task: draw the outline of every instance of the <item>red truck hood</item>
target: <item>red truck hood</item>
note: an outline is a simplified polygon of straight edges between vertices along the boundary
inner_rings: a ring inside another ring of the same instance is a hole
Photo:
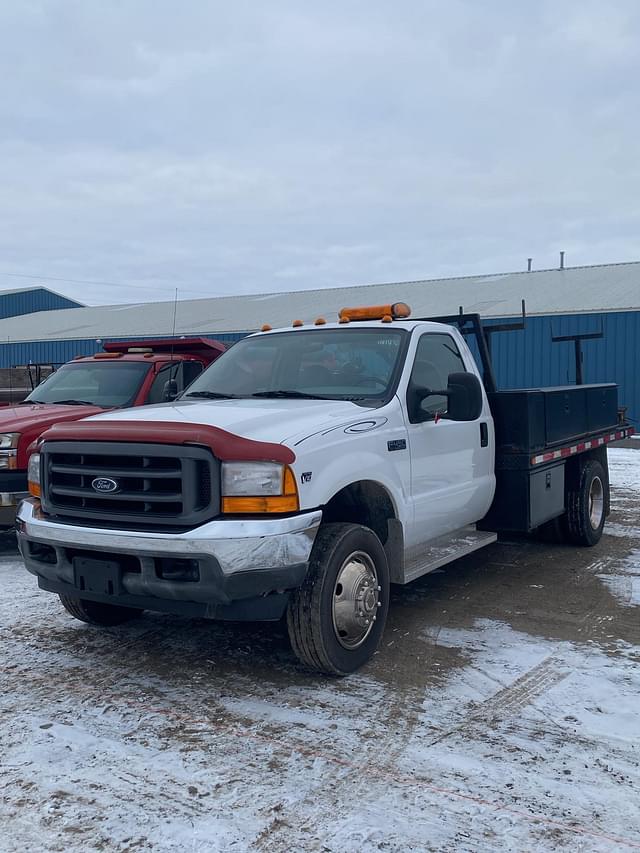
[[[35,440],[48,428],[56,423],[78,420],[105,411],[101,408],[96,406],[85,406],[50,404],[25,404],[20,406],[0,407],[0,433],[19,433],[21,437],[18,445],[17,464],[18,469],[22,470],[27,468],[27,448]]]
[[[25,404],[18,406],[4,407],[0,408],[0,432],[21,432],[35,425],[41,426],[43,429],[58,422],[77,420],[104,411],[104,409],[94,406],[88,406],[49,404]]]

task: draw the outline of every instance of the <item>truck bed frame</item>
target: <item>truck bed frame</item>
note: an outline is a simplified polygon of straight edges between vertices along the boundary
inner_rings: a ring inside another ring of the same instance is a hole
[[[495,332],[519,330],[525,328],[524,302],[522,320],[486,326],[479,314],[466,314],[461,308],[459,314],[421,319],[457,326],[462,335],[474,337],[481,364],[483,380],[494,421],[496,440],[496,495],[489,511],[477,529],[505,532],[530,532],[565,512],[567,487],[586,458],[596,458],[602,464],[607,478],[605,512],[609,514],[609,490],[606,445],[630,437],[635,431],[619,414],[616,384],[571,385],[545,388],[498,390],[491,358],[490,335]]]

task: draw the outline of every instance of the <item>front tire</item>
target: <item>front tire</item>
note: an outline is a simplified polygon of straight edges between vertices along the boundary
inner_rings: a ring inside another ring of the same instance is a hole
[[[567,491],[566,512],[562,520],[562,526],[565,539],[572,544],[589,547],[598,543],[601,538],[605,522],[606,513],[605,509],[607,501],[606,493],[607,485],[607,476],[601,463],[594,459],[589,459],[582,468],[576,487]]]
[[[97,602],[68,596],[60,593],[59,597],[63,607],[75,618],[90,625],[111,626],[121,624],[137,617],[141,614],[142,610]]]
[[[389,571],[385,551],[376,534],[367,527],[346,523],[331,523],[321,526],[312,550],[308,573],[302,586],[292,594],[287,611],[288,632],[294,653],[307,666],[324,674],[345,675],[356,670],[369,660],[377,648],[384,630],[389,604]]]

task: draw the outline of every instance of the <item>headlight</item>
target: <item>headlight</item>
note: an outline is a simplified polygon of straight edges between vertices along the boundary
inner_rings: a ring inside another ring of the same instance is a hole
[[[281,464],[265,462],[230,462],[222,464],[222,496],[275,496],[281,494],[282,489],[284,466]]]
[[[13,449],[17,448],[18,442],[20,437],[20,433],[6,433],[4,434],[0,433],[0,450]]]
[[[40,480],[40,453],[34,453],[29,457],[28,468],[28,489],[31,494],[36,497],[40,497],[41,493]]]
[[[224,462],[221,467],[222,513],[240,513],[244,514],[297,512],[299,508],[298,494],[294,474],[288,466],[269,462]]]
[[[0,434],[0,469],[7,469],[14,470],[17,466],[17,447],[20,437],[20,433],[8,433]]]

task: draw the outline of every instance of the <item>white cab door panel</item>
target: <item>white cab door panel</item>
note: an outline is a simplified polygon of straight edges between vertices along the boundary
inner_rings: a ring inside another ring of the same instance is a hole
[[[485,403],[480,417],[473,421],[453,421],[446,418],[447,397],[442,396],[428,396],[420,406],[428,419],[414,422],[409,411],[408,431],[411,456],[411,493],[413,505],[413,526],[406,544],[409,549],[477,521],[486,513],[493,493],[493,430],[489,428],[489,413]],[[418,340],[409,384],[437,390],[446,389],[450,373],[478,372],[466,363],[452,334],[426,332]]]

